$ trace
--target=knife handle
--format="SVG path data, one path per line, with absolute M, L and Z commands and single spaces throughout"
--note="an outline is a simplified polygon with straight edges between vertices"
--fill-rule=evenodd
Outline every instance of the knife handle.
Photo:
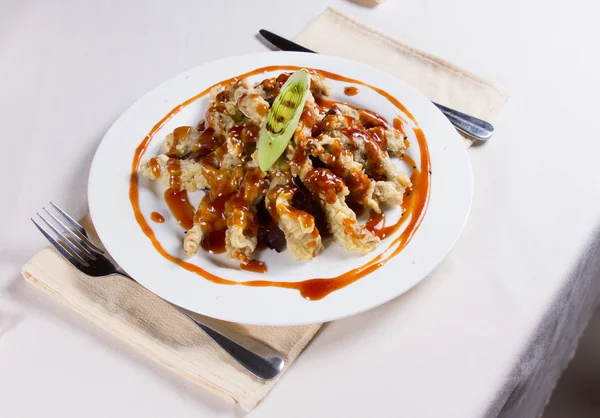
M 433 103 L 450 121 L 457 129 L 471 137 L 481 141 L 484 141 L 490 138 L 494 132 L 494 126 L 483 120 L 447 107 L 434 102 Z

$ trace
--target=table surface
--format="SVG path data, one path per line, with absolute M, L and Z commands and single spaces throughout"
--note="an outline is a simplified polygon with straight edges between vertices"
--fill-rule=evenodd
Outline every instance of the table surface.
M 507 382 L 522 351 L 553 304 L 600 219 L 600 165 L 593 161 L 600 152 L 600 142 L 591 124 L 598 119 L 600 79 L 597 75 L 600 3 L 592 0 L 556 2 L 551 6 L 541 0 L 508 0 L 496 3 L 476 0 L 390 0 L 373 10 L 340 0 L 328 4 L 370 25 L 493 80 L 512 96 L 496 124 L 498 133 L 487 144 L 469 149 L 476 183 L 471 216 L 461 238 L 445 261 L 418 288 L 378 309 L 326 325 L 267 398 L 250 414 L 254 417 L 344 416 L 475 417 L 484 415 Z M 27 0 L 0 3 L 0 113 L 3 117 L 1 174 L 5 182 L 0 214 L 0 394 L 3 417 L 209 416 L 234 417 L 242 412 L 167 371 L 23 282 L 18 269 L 45 242 L 28 219 L 51 199 L 78 216 L 86 212 L 87 177 L 92 155 L 106 130 L 126 107 L 154 86 L 180 72 L 219 57 L 268 50 L 255 35 L 263 27 L 292 38 L 324 9 L 329 2 L 304 0 L 301 5 L 288 0 L 152 1 L 46 2 Z

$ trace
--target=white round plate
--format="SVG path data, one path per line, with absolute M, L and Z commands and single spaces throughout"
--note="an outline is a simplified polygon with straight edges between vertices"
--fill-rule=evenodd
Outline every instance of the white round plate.
M 88 196 L 92 218 L 100 238 L 108 251 L 124 270 L 152 292 L 181 307 L 212 317 L 241 323 L 271 325 L 296 325 L 329 321 L 364 311 L 382 304 L 405 292 L 425 278 L 450 250 L 460 234 L 468 215 L 472 194 L 472 177 L 469 159 L 461 139 L 447 119 L 423 95 L 392 76 L 363 64 L 325 55 L 284 52 L 269 52 L 224 59 L 206 64 L 181 74 L 152 90 L 123 113 L 106 134 L 95 155 L 90 174 Z M 420 227 L 404 250 L 371 274 L 319 300 L 305 300 L 297 290 L 274 287 L 256 287 L 216 284 L 171 262 L 159 254 L 136 221 L 129 197 L 131 167 L 135 150 L 156 123 L 178 105 L 220 81 L 263 67 L 284 65 L 321 69 L 364 82 L 384 90 L 400 101 L 412 114 L 425 135 L 429 149 L 432 174 L 429 205 Z M 268 265 L 268 273 L 260 274 L 243 271 L 223 254 L 212 255 L 202 251 L 187 260 L 225 279 L 241 282 L 250 280 L 293 281 L 333 277 L 364 264 L 386 249 L 397 234 L 384 240 L 374 252 L 364 256 L 347 252 L 333 243 L 311 261 L 296 262 L 289 252 L 262 251 L 258 256 Z M 163 188 L 139 175 L 140 208 L 164 249 L 173 255 L 183 258 L 182 243 L 184 232 L 172 217 L 163 199 Z M 196 125 L 203 117 L 209 98 L 205 96 L 180 109 L 154 136 L 144 154 L 144 159 L 154 156 L 167 133 L 182 125 Z M 352 97 L 343 95 L 344 82 L 332 81 L 333 97 L 379 113 L 390 121 L 400 113 L 387 99 L 367 87 L 358 86 L 360 93 Z M 413 131 L 406 129 L 411 145 L 408 154 L 419 162 L 419 149 Z M 164 224 L 155 224 L 148 219 L 151 211 L 158 211 L 168 219 Z M 189 197 L 197 205 L 202 193 L 198 192 Z M 265 79 L 267 74 L 252 76 L 251 81 Z

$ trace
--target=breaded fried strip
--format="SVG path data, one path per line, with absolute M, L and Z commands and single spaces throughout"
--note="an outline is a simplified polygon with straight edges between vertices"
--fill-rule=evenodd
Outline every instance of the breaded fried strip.
M 233 96 L 241 112 L 252 121 L 260 125 L 267 116 L 269 108 L 269 103 L 262 97 L 258 94 L 247 79 L 243 79 L 234 86 Z
M 163 154 L 142 162 L 140 169 L 143 175 L 148 178 L 159 181 L 163 185 L 173 188 L 172 179 L 177 176 L 182 187 L 176 187 L 178 190 L 182 188 L 188 191 L 194 191 L 210 187 L 210 181 L 205 178 L 205 172 L 203 168 L 203 164 L 193 159 L 179 158 L 174 157 L 184 157 L 194 150 L 201 132 L 189 127 L 178 127 L 165 138 L 165 145 L 169 147 L 169 155 Z M 233 132 L 228 132 L 222 145 L 205 157 L 205 161 L 212 162 L 212 167 L 221 167 L 232 170 L 243 163 L 245 149 L 240 146 L 239 140 L 235 138 Z M 175 170 L 180 170 L 182 174 L 173 176 Z M 205 169 L 210 169 L 210 165 L 204 164 Z M 255 166 L 252 160 L 249 165 Z
M 319 231 L 316 226 L 314 217 L 305 212 L 292 207 L 292 200 L 297 188 L 289 176 L 278 176 L 276 172 L 271 178 L 270 186 L 265 198 L 265 204 L 272 218 L 277 221 L 279 227 L 283 232 L 286 239 L 287 249 L 295 256 L 297 260 L 309 260 L 316 256 L 323 248 Z
M 390 205 L 398 205 L 402 203 L 404 191 L 404 187 L 399 187 L 396 182 L 384 180 L 377 181 L 370 179 L 364 171 L 362 164 L 355 160 L 353 154 L 348 150 L 343 147 L 339 138 L 333 138 L 323 134 L 318 138 L 316 153 L 319 159 L 326 164 L 333 173 L 342 178 L 348 187 L 350 192 L 350 197 L 362 205 L 373 210 L 378 213 L 382 211 L 378 203 L 386 203 Z M 323 152 L 321 153 L 317 146 L 322 146 Z
M 186 233 L 183 244 L 183 248 L 187 255 L 193 255 L 198 251 L 200 244 L 202 240 L 203 234 L 201 227 L 199 223 L 194 223 L 192 227 Z
M 162 154 L 148 160 L 143 161 L 140 168 L 143 175 L 148 178 L 159 181 L 163 185 L 176 189 L 177 191 L 181 190 L 194 191 L 206 188 L 208 184 L 202 172 L 202 168 L 201 164 L 193 160 L 180 160 L 175 158 L 171 158 L 164 154 Z M 179 177 L 180 185 L 171 184 L 174 176 L 171 173 L 179 169 L 181 173 Z
M 350 127 L 352 123 L 360 120 L 361 114 L 359 110 L 346 104 L 339 103 L 335 103 L 330 110 L 329 113 L 321 123 L 323 125 L 325 134 L 329 131 L 342 129 Z M 398 130 L 386 124 L 382 124 L 379 128 L 385 138 L 385 148 L 391 155 L 398 156 L 402 155 L 407 148 L 404 135 Z M 378 128 L 372 128 L 368 131 L 372 131 Z
M 374 184 L 373 198 L 380 203 L 386 203 L 390 205 L 399 205 L 402 203 L 404 195 L 404 191 L 397 187 L 396 183 L 389 181 L 375 181 Z
M 174 157 L 183 157 L 189 154 L 193 151 L 193 146 L 198 142 L 201 132 L 189 126 L 182 126 L 174 129 L 172 133 L 167 134 L 164 141 L 164 145 L 168 151 L 167 154 Z
M 258 94 L 265 100 L 271 100 L 275 98 L 283 85 L 292 73 L 283 73 L 278 76 L 279 77 L 266 79 L 261 82 L 254 85 L 255 91 Z M 310 92 L 316 97 L 327 96 L 331 95 L 331 86 L 328 80 L 321 74 L 316 71 L 312 70 L 308 72 L 311 80 Z
M 385 130 L 386 144 L 387 151 L 394 156 L 398 156 L 403 155 L 407 148 L 405 140 L 405 136 L 398 130 L 392 127 L 389 127 Z
M 378 202 L 372 197 L 375 189 L 375 181 L 370 179 L 364 171 L 362 164 L 354 160 L 353 154 L 349 151 L 343 148 L 340 140 L 329 136 L 325 134 L 321 134 L 316 140 L 314 150 L 311 155 L 318 157 L 334 174 L 343 179 L 350 192 L 349 197 L 362 205 L 379 213 L 381 212 Z
M 327 169 L 313 168 L 312 163 L 306 154 L 310 147 L 308 143 L 315 140 L 310 137 L 312 128 L 301 122 L 296 130 L 293 141 L 288 153 L 293 174 L 298 175 L 304 184 L 319 201 L 325 213 L 329 229 L 336 239 L 343 243 L 348 250 L 357 250 L 363 253 L 367 253 L 373 250 L 379 243 L 380 239 L 357 222 L 355 213 L 348 207 L 345 198 L 350 192 L 342 180 Z
M 225 204 L 225 216 L 227 225 L 226 238 L 226 249 L 228 257 L 244 263 L 248 262 L 250 254 L 255 250 L 257 244 L 258 228 L 258 222 L 256 218 L 256 205 L 264 196 L 266 192 L 267 183 L 264 178 L 266 174 L 258 168 L 247 169 L 242 185 L 238 190 Z
M 223 136 L 238 122 L 241 120 L 242 114 L 237 108 L 237 104 L 233 97 L 233 88 L 231 84 L 225 87 L 221 86 L 217 86 L 212 89 L 210 93 L 211 97 L 211 101 L 208 109 L 205 115 L 205 119 L 207 126 L 213 128 L 216 134 Z
M 375 177 L 384 179 L 393 182 L 402 193 L 408 188 L 412 186 L 410 179 L 390 158 L 387 152 L 383 150 L 367 135 L 361 132 L 356 132 L 345 130 L 333 130 L 328 134 L 341 140 L 344 146 L 353 150 L 354 159 L 362 164 L 370 175 Z
M 380 241 L 380 239 L 357 222 L 356 215 L 346 204 L 345 198 L 349 193 L 348 189 L 340 179 L 328 170 L 317 168 L 308 171 L 307 175 L 302 179 L 307 188 L 316 196 L 318 196 L 326 216 L 329 230 L 337 240 L 343 243 L 347 250 L 353 251 L 355 250 L 366 254 L 376 248 Z M 329 182 L 329 186 L 324 184 Z
M 331 86 L 329 82 L 323 75 L 316 71 L 312 70 L 308 72 L 311 80 L 311 84 L 310 89 L 313 95 L 317 97 L 324 96 L 329 96 L 331 93 Z

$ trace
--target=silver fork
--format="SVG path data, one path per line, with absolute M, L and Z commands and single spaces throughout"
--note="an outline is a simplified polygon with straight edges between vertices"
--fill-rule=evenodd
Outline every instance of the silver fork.
M 56 213 L 53 213 L 44 207 L 42 214 L 37 213 L 44 226 L 31 217 L 32 221 L 40 231 L 68 262 L 85 274 L 94 277 L 101 277 L 117 273 L 132 279 L 103 255 L 104 251 L 92 242 L 86 230 L 70 216 L 56 205 L 50 202 Z M 272 379 L 280 373 L 284 366 L 284 360 L 279 353 L 270 347 L 258 341 L 237 333 L 230 329 L 213 324 L 209 325 L 187 314 L 182 308 L 165 301 L 198 326 L 238 362 L 254 375 L 262 379 Z

